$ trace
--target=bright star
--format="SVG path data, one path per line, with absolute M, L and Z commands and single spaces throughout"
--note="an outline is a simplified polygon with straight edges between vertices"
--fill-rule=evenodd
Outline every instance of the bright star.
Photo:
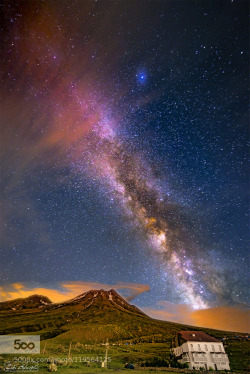
M 137 77 L 137 79 L 139 83 L 145 83 L 146 81 L 147 76 L 145 72 L 140 72 L 136 75 Z

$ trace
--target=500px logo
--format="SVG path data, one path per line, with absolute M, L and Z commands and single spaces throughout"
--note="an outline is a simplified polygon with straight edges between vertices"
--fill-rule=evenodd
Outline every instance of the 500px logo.
M 7 354 L 17 353 L 18 351 L 18 354 L 33 354 L 40 353 L 40 335 L 0 335 L 0 354 L 6 353 Z
M 18 350 L 21 349 L 29 349 L 31 350 L 35 348 L 35 343 L 33 342 L 28 343 L 24 342 L 20 342 L 22 341 L 20 339 L 16 339 L 14 342 L 14 349 Z

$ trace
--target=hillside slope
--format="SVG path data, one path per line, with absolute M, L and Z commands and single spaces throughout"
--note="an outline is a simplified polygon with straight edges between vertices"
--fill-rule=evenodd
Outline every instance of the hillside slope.
M 0 313 L 0 334 L 23 333 L 27 332 L 32 333 L 39 333 L 42 340 L 56 337 L 56 340 L 75 340 L 83 342 L 102 342 L 108 339 L 111 341 L 123 341 L 127 340 L 142 341 L 168 341 L 172 339 L 178 330 L 193 329 L 193 327 L 175 323 L 155 320 L 145 314 L 136 307 L 130 304 L 124 299 L 114 290 L 107 291 L 101 290 L 91 290 L 80 295 L 73 299 L 60 303 L 51 303 L 49 299 L 41 296 L 32 296 L 21 301 L 24 308 L 20 308 L 20 299 L 5 302 Z M 208 329 L 201 329 L 219 338 L 225 336 L 225 332 Z M 226 333 L 228 336 L 232 333 Z

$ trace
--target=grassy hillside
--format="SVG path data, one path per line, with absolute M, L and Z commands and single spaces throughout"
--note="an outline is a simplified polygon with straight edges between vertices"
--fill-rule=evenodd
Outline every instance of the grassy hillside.
M 45 311 L 40 309 L 34 309 L 19 311 L 0 311 L 0 334 L 24 333 L 26 332 L 40 334 L 42 340 L 54 337 L 59 341 L 62 339 L 69 342 L 73 340 L 80 341 L 87 343 L 100 343 L 109 339 L 110 342 L 130 340 L 135 343 L 144 342 L 162 342 L 171 341 L 178 330 L 200 329 L 175 323 L 156 320 L 149 317 L 121 311 L 114 308 L 110 308 L 106 305 L 101 307 L 95 306 L 85 310 L 82 314 L 82 307 L 78 304 L 73 305 L 67 305 L 60 308 Z M 202 330 L 216 337 L 221 338 L 224 336 L 234 336 L 234 333 L 225 332 L 206 328 Z
M 105 356 L 105 348 L 104 344 L 108 338 L 109 344 L 109 354 L 111 358 L 110 367 L 121 369 L 127 361 L 139 364 L 147 360 L 151 361 L 156 357 L 168 360 L 171 342 L 178 331 L 183 330 L 201 330 L 219 339 L 227 337 L 225 349 L 229 356 L 231 368 L 235 370 L 246 370 L 250 368 L 249 359 L 250 355 L 249 342 L 236 340 L 235 333 L 203 328 L 156 320 L 137 312 L 134 308 L 124 309 L 106 300 L 93 302 L 89 307 L 85 308 L 81 302 L 77 302 L 32 309 L 0 311 L 0 334 L 39 334 L 41 338 L 41 357 L 59 357 L 66 358 L 69 354 L 69 347 L 71 347 L 70 355 L 76 357 L 87 356 L 94 357 Z M 71 368 L 77 371 L 81 367 L 85 366 L 83 362 L 75 362 Z

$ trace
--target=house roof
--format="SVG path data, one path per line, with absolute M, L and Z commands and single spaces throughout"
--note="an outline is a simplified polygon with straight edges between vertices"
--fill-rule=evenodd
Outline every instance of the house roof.
M 209 335 L 202 331 L 180 331 L 179 334 L 181 337 L 182 338 L 187 341 L 206 342 L 219 342 L 219 340 Z

